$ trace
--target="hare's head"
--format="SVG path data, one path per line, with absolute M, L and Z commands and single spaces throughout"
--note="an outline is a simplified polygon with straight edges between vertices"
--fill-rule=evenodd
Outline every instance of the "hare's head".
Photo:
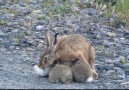
M 40 60 L 38 64 L 38 67 L 43 69 L 44 68 L 50 65 L 52 65 L 55 60 L 54 57 L 54 47 L 57 41 L 57 35 L 60 33 L 56 33 L 54 37 L 52 35 L 51 38 L 48 34 L 48 32 L 45 33 L 46 41 L 46 47 L 44 52 L 42 54 L 41 52 L 40 59 Z

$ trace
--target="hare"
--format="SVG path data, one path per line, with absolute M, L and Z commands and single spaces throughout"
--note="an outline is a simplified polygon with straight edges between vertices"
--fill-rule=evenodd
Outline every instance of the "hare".
M 70 67 L 64 65 L 59 64 L 57 65 L 56 65 L 50 70 L 49 75 L 49 81 L 52 83 L 56 83 L 60 82 L 64 83 L 68 83 L 72 82 L 73 78 L 72 73 L 72 71 Z
M 74 81 L 78 82 L 82 82 L 82 83 L 86 82 L 90 82 L 94 80 L 93 79 L 97 76 L 92 75 L 94 74 L 91 68 L 87 67 L 89 66 L 87 65 L 86 64 L 81 62 L 82 61 L 77 61 L 79 62 L 75 62 L 77 63 L 71 67 L 72 69 L 73 77 Z
M 98 75 L 96 71 L 95 70 L 94 66 L 95 62 L 95 52 L 93 47 L 86 41 L 85 37 L 81 36 L 83 35 L 76 34 L 66 35 L 62 36 L 57 39 L 57 37 L 58 33 L 55 34 L 55 36 L 50 38 L 50 35 L 49 37 L 48 32 L 45 33 L 46 41 L 46 46 L 47 46 L 46 50 L 42 53 L 41 52 L 39 64 L 38 65 L 39 69 L 43 69 L 47 67 L 48 67 L 53 64 L 55 60 L 59 60 L 68 61 L 70 60 L 73 61 L 77 59 L 80 60 L 93 70 L 96 75 Z

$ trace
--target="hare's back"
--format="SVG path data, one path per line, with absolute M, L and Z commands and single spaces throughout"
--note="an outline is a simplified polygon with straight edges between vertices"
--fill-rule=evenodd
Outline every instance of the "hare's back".
M 67 43 L 75 44 L 82 43 L 86 42 L 86 38 L 84 36 L 77 34 L 70 34 L 72 35 L 68 35 L 65 40 L 66 44 Z

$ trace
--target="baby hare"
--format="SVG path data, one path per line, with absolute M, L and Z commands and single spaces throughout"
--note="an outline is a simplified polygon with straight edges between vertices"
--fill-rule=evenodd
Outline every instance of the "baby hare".
M 39 63 L 38 65 L 39 69 L 43 69 L 48 67 L 53 64 L 55 60 L 60 60 L 69 61 L 69 60 L 73 61 L 77 59 L 80 60 L 88 66 L 86 67 L 91 67 L 92 71 L 93 69 L 94 74 L 98 75 L 97 74 L 97 72 L 96 72 L 94 67 L 95 61 L 95 53 L 94 49 L 86 40 L 86 38 L 81 35 L 77 34 L 65 35 L 57 38 L 58 33 L 56 33 L 54 37 L 50 37 L 48 34 L 48 32 L 45 33 L 46 41 L 46 45 L 47 47 L 45 51 L 41 54 Z
M 71 67 L 72 69 L 73 77 L 74 81 L 78 82 L 82 82 L 82 83 L 86 82 L 90 82 L 94 80 L 93 79 L 97 76 L 92 75 L 94 74 L 91 68 L 87 67 L 89 66 L 87 65 L 86 64 L 81 62 L 82 61 L 77 61 L 79 62 L 75 62 L 77 63 Z
M 71 68 L 67 66 L 59 64 L 60 65 L 56 65 L 50 70 L 49 75 L 49 81 L 53 83 L 57 83 L 60 82 L 64 83 L 68 83 L 72 82 L 73 79 L 72 72 Z

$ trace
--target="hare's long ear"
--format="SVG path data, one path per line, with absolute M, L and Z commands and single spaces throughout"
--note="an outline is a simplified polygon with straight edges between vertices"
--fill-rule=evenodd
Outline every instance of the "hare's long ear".
M 56 33 L 54 37 L 53 44 L 54 46 L 57 42 L 57 35 L 60 33 Z
M 50 38 L 48 34 L 48 31 L 45 32 L 46 42 L 46 46 L 49 47 L 50 45 Z
M 57 37 L 59 33 L 56 33 L 53 37 L 51 44 L 51 49 L 53 49 L 53 48 L 57 42 L 58 41 Z

